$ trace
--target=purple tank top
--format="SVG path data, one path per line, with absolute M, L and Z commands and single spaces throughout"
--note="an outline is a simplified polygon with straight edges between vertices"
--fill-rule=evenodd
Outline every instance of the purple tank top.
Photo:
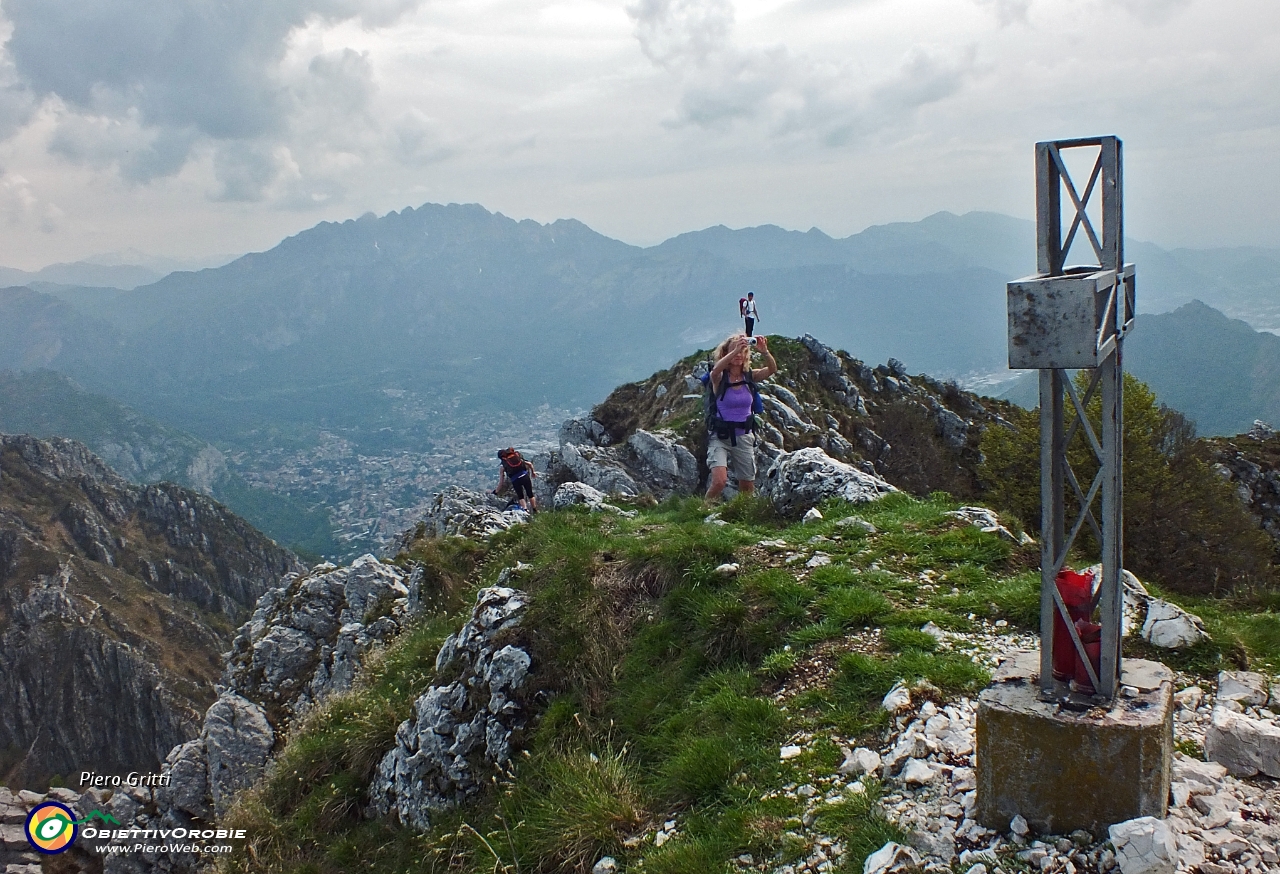
M 720 417 L 726 421 L 739 422 L 746 422 L 752 414 L 753 396 L 749 386 L 744 383 L 740 385 L 730 385 L 723 398 L 717 401 Z M 739 434 L 745 433 L 745 429 L 737 428 Z M 727 373 L 721 379 L 728 379 Z

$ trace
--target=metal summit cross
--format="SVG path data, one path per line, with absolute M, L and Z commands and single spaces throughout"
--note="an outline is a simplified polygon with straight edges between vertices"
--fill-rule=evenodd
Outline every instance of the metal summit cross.
M 1037 275 L 1007 283 L 1010 369 L 1039 369 L 1042 545 L 1040 687 L 1043 696 L 1058 697 L 1052 673 L 1055 614 L 1060 616 L 1097 695 L 1108 700 L 1115 696 L 1121 671 L 1123 471 L 1123 339 L 1133 324 L 1135 309 L 1135 269 L 1123 260 L 1122 143 L 1114 136 L 1036 143 L 1035 154 L 1037 205 Z M 1101 606 L 1100 666 L 1096 673 L 1055 582 L 1082 528 L 1087 524 L 1101 549 L 1101 584 L 1091 606 Z M 1068 461 L 1068 449 L 1077 437 L 1086 442 L 1098 470 L 1085 490 Z M 1062 153 L 1076 149 L 1097 154 L 1082 194 L 1070 175 Z M 1086 239 L 1091 250 L 1086 266 L 1067 266 L 1072 244 Z M 1096 394 L 1100 396 L 1100 434 L 1085 413 Z M 1083 395 L 1066 373 L 1070 369 L 1089 373 Z M 1078 513 L 1067 528 L 1065 490 L 1070 489 Z M 1100 197 L 1100 230 L 1087 212 L 1092 197 Z M 1069 217 L 1069 227 L 1064 237 L 1064 211 Z

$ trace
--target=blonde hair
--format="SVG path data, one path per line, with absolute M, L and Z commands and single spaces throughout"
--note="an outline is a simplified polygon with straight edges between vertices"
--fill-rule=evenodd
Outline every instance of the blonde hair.
M 728 352 L 729 346 L 734 340 L 743 335 L 739 334 L 733 334 L 728 337 L 717 346 L 714 353 L 714 360 L 718 361 L 724 357 Z M 747 349 L 754 352 L 753 348 L 748 345 Z

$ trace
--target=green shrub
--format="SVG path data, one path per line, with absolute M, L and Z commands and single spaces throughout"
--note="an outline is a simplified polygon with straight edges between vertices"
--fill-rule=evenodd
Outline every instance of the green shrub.
M 514 826 L 512 839 L 526 863 L 541 871 L 589 871 L 595 861 L 603 855 L 621 853 L 623 840 L 641 830 L 650 817 L 638 772 L 624 754 L 609 748 L 596 753 L 581 750 L 553 756 L 518 773 L 517 789 L 503 804 L 505 821 Z
M 1140 577 L 1157 580 L 1170 590 L 1191 593 L 1220 593 L 1242 585 L 1273 584 L 1272 543 L 1251 518 L 1227 482 L 1214 472 L 1201 445 L 1194 439 L 1194 425 L 1181 414 L 1158 403 L 1153 391 L 1128 373 L 1124 379 L 1124 536 L 1126 566 Z M 1040 527 L 1039 412 L 1011 412 L 1012 431 L 997 426 L 986 429 L 980 443 L 984 460 L 978 471 L 988 502 Z M 1098 464 L 1080 431 L 1067 450 L 1071 466 L 1086 493 Z M 1096 433 L 1100 432 L 1100 401 L 1097 392 L 1086 407 Z M 1086 555 L 1096 555 L 1097 546 L 1085 527 L 1079 543 Z M 1066 508 L 1068 520 L 1074 519 L 1079 507 L 1069 487 Z M 1081 371 L 1075 382 L 1081 394 L 1087 387 L 1088 372 Z

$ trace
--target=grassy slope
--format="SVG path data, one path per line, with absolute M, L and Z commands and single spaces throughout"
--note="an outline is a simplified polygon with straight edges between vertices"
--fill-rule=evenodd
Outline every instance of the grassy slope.
M 801 812 L 796 801 L 770 791 L 832 772 L 840 759 L 836 740 L 876 746 L 887 718 L 878 701 L 900 676 L 929 681 L 938 700 L 973 694 L 989 680 L 980 666 L 963 654 L 933 652 L 933 639 L 917 631 L 927 620 L 960 632 L 992 619 L 1005 619 L 1009 634 L 1037 628 L 1037 548 L 1018 548 L 945 515 L 956 504 L 940 493 L 924 501 L 897 494 L 870 506 L 827 505 L 826 521 L 802 525 L 775 519 L 764 504 L 744 499 L 721 510 L 728 526 L 708 526 L 701 501 L 689 499 L 643 509 L 635 520 L 576 512 L 547 513 L 488 542 L 419 541 L 400 561 L 424 563 L 436 590 L 435 606 L 421 621 L 368 666 L 356 689 L 318 708 L 294 733 L 272 773 L 230 816 L 253 837 L 242 854 L 223 863 L 227 871 L 337 872 L 342 871 L 586 871 L 604 853 L 651 873 L 723 871 L 729 859 L 748 852 L 757 860 L 801 858 L 809 850 L 793 832 Z M 433 675 L 433 657 L 444 636 L 461 622 L 475 591 L 517 560 L 531 565 L 517 583 L 534 597 L 521 636 L 534 655 L 535 681 L 529 692 L 538 714 L 523 739 L 526 750 L 480 802 L 444 817 L 426 835 L 361 817 L 365 789 L 379 757 Z M 1204 675 L 1245 660 L 1274 671 L 1280 666 L 1280 616 L 1255 604 L 1178 600 L 1205 617 L 1215 641 L 1163 660 Z M 861 871 L 864 856 L 898 833 L 869 800 L 854 797 L 825 809 L 821 826 L 851 848 L 844 870 Z M 677 815 L 680 835 L 659 848 L 649 841 L 629 849 L 623 842 Z M 780 762 L 779 745 L 800 734 L 832 738 L 795 759 Z M 832 564 L 811 570 L 786 554 L 830 553 Z M 833 522 L 853 512 L 877 526 L 874 534 Z M 716 566 L 731 559 L 742 566 L 736 577 L 715 573 Z M 784 540 L 787 546 L 761 547 L 761 540 Z

